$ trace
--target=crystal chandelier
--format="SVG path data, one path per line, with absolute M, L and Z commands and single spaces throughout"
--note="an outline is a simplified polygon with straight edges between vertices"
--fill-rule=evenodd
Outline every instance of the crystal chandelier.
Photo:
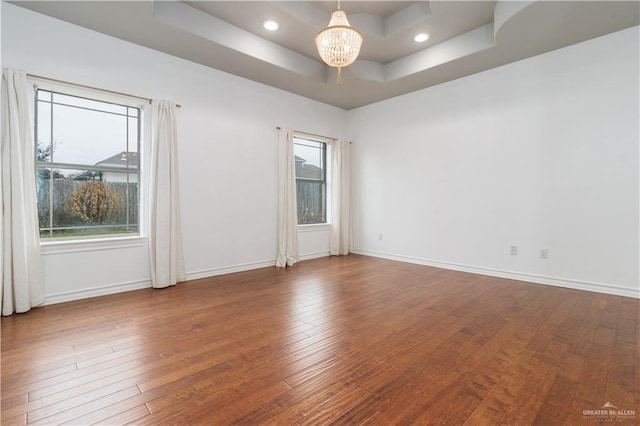
M 338 1 L 338 8 L 332 13 L 330 21 L 327 27 L 319 32 L 315 39 L 315 42 L 320 56 L 327 65 L 338 68 L 337 84 L 342 85 L 341 68 L 352 64 L 356 59 L 360 51 L 363 40 L 362 34 L 356 29 L 350 26 L 346 14 L 340 7 L 340 1 Z

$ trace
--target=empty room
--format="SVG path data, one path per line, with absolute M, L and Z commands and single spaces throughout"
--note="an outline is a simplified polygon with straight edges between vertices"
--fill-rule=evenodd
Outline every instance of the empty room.
M 104 425 L 361 425 L 554 425 L 639 424 L 640 402 L 640 1 L 144 1 L 4 1 L 0 2 L 2 86 L 1 99 L 1 329 L 0 424 L 5 425 L 45 424 Z

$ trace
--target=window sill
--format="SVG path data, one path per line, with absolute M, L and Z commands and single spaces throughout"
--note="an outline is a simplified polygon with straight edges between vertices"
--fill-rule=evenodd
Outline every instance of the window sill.
M 309 232 L 330 231 L 332 228 L 332 224 L 328 223 L 323 223 L 325 224 L 316 224 L 298 225 L 298 232 Z
M 147 238 L 139 235 L 134 236 L 113 237 L 101 238 L 94 238 L 67 240 L 63 239 L 45 241 L 41 241 L 41 254 L 56 254 L 93 251 L 118 249 L 136 247 L 144 247 L 147 243 Z

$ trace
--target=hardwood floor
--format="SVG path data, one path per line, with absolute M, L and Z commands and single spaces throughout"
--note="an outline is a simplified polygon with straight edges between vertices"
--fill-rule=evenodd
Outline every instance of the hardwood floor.
M 621 410 L 640 410 L 639 300 L 518 282 L 354 255 L 304 261 L 288 269 L 269 268 L 194 281 L 163 290 L 150 289 L 38 308 L 27 313 L 2 318 L 2 424 L 135 424 L 148 425 L 301 424 L 427 424 L 510 425 L 599 424 L 587 410 L 597 410 L 609 401 Z M 634 425 L 640 418 L 629 411 L 621 420 Z

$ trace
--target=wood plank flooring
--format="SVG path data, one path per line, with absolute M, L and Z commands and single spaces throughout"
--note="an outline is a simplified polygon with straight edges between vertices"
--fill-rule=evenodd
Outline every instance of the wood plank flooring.
M 283 425 L 434 424 L 460 425 L 599 424 L 584 411 L 598 409 L 608 402 L 623 410 L 636 410 L 637 416 L 617 419 L 632 425 L 640 421 L 640 356 L 639 301 L 634 299 L 519 282 L 354 255 L 305 261 L 287 269 L 267 268 L 194 281 L 163 290 L 150 289 L 37 308 L 28 313 L 2 318 L 1 412 L 3 425 L 35 424 L 244 425 L 271 424 Z

